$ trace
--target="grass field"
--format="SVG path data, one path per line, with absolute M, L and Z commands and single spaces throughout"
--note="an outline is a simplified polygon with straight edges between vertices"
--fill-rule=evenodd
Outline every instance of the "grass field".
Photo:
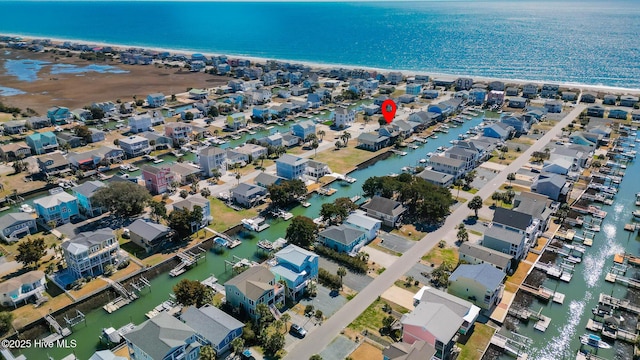
M 258 212 L 256 209 L 246 209 L 239 211 L 237 211 L 227 206 L 221 201 L 215 198 L 210 198 L 211 212 L 213 216 L 213 222 L 209 227 L 216 231 L 221 232 L 240 223 L 243 218 L 251 218 L 257 216 Z
M 490 326 L 476 322 L 473 331 L 469 337 L 465 339 L 465 344 L 459 343 L 456 344 L 461 348 L 461 351 L 458 358 L 466 360 L 478 360 L 482 358 L 484 352 L 496 330 Z
M 403 225 L 400 229 L 393 229 L 391 233 L 414 241 L 418 241 L 422 239 L 426 234 L 417 230 L 413 224 L 405 224 L 407 225 Z
M 367 342 L 362 342 L 360 346 L 353 352 L 349 356 L 350 359 L 357 360 L 361 360 L 382 359 L 382 350 L 378 348 Z
M 356 165 L 387 151 L 387 149 L 380 150 L 376 152 L 372 152 L 360 149 L 354 147 L 356 142 L 354 139 L 350 139 L 348 147 L 337 150 L 330 150 L 319 152 L 315 158 L 316 161 L 327 163 L 330 169 L 334 172 L 344 174 L 355 169 Z
M 366 329 L 375 333 L 378 334 L 383 325 L 382 320 L 389 315 L 382 310 L 382 307 L 385 303 L 390 305 L 393 310 L 403 314 L 409 312 L 407 309 L 396 304 L 382 300 L 376 300 L 357 318 L 352 323 L 348 325 L 348 328 L 360 332 Z
M 450 264 L 454 266 L 458 263 L 458 249 L 449 247 L 441 248 L 438 246 L 436 246 L 421 259 L 437 266 L 446 263 Z

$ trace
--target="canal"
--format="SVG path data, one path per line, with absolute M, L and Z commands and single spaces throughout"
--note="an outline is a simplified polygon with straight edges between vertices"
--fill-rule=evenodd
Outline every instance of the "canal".
M 274 240 L 284 236 L 289 222 L 281 219 L 270 220 L 270 228 L 260 233 L 239 232 L 238 237 L 244 241 L 241 245 L 219 255 L 209 251 L 206 256 L 206 260 L 179 277 L 171 278 L 168 273 L 162 274 L 151 281 L 151 289 L 143 289 L 141 298 L 110 315 L 100 307 L 86 314 L 86 322 L 76 326 L 69 338 L 77 340 L 77 346 L 73 351 L 82 360 L 89 358 L 99 343 L 99 336 L 103 328 L 110 327 L 118 328 L 130 322 L 138 324 L 146 320 L 145 314 L 159 304 L 168 299 L 174 285 L 183 278 L 202 280 L 214 274 L 221 284 L 233 276 L 231 269 L 225 270 L 224 260 L 232 260 L 233 255 L 258 261 L 256 243 L 262 239 Z M 338 197 L 351 197 L 362 194 L 362 185 L 367 178 L 374 176 L 381 176 L 392 173 L 400 173 L 403 167 L 420 165 L 419 161 L 427 157 L 427 153 L 434 152 L 441 146 L 451 146 L 450 141 L 458 139 L 458 135 L 463 134 L 471 128 L 480 124 L 483 119 L 481 115 L 455 128 L 449 129 L 449 134 L 438 134 L 438 139 L 432 139 L 415 150 L 407 148 L 407 156 L 393 155 L 366 168 L 354 171 L 349 175 L 357 179 L 356 183 L 334 182 L 330 186 L 338 190 L 333 196 L 323 196 L 315 194 L 309 199 L 311 206 L 307 208 L 298 206 L 290 211 L 295 215 L 303 215 L 313 218 L 319 216 L 321 205 Z M 71 353 L 71 349 L 48 349 L 45 354 L 58 360 Z M 29 359 L 41 359 L 45 357 L 41 350 L 28 349 L 21 352 Z M 165 157 L 165 161 L 169 162 L 174 159 Z

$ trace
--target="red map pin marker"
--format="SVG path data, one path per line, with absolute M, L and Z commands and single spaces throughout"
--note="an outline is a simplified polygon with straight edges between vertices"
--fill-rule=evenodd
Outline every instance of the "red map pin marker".
M 381 110 L 383 116 L 387 123 L 388 124 L 392 122 L 394 118 L 396 113 L 397 107 L 396 103 L 392 100 L 391 99 L 387 99 L 382 103 Z

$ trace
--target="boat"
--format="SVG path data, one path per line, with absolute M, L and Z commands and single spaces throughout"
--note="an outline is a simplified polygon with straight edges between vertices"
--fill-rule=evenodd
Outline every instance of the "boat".
M 254 135 L 258 132 L 251 130 L 250 130 L 247 132 L 251 135 Z
M 139 170 L 139 167 L 138 167 L 134 165 L 130 165 L 128 170 L 129 172 L 133 172 Z
M 266 222 L 265 218 L 261 217 L 254 217 L 256 218 L 246 219 L 242 219 L 241 222 L 246 229 L 253 231 L 259 232 L 264 230 L 270 227 L 270 225 L 266 223 Z
M 231 135 L 231 139 L 236 140 L 242 139 L 240 138 L 243 136 L 235 134 L 233 135 Z
M 130 165 L 128 164 L 122 164 L 121 166 L 120 164 L 120 168 L 121 170 L 125 170 L 129 171 L 130 169 Z
M 632 214 L 634 218 L 639 219 L 640 219 L 640 210 L 634 210 Z
M 152 161 L 154 162 L 152 163 L 158 164 L 163 162 L 165 160 L 161 159 L 156 159 Z
M 588 345 L 597 348 L 599 348 L 608 349 L 612 346 L 602 340 L 598 335 L 592 334 L 585 334 L 580 337 L 581 343 L 584 345 Z
M 638 193 L 636 193 L 636 197 L 635 204 L 636 206 L 640 206 L 640 192 Z
M 600 225 L 592 224 L 591 223 L 584 225 L 584 227 L 587 230 L 595 232 L 600 232 L 601 228 L 600 229 Z
M 418 161 L 422 164 L 424 164 L 428 161 L 425 159 L 421 159 Z
M 221 237 L 215 237 L 213 241 L 214 241 L 215 244 L 219 246 L 226 247 L 229 245 L 229 241 Z
M 265 239 L 261 240 L 257 243 L 258 248 L 259 248 L 266 251 L 273 251 L 274 249 L 274 244 L 271 242 Z
M 35 209 L 31 206 L 27 204 L 22 204 L 20 207 L 20 211 L 26 213 L 34 213 L 35 211 Z
M 305 208 L 307 208 L 311 206 L 311 203 L 309 202 L 303 202 L 301 205 Z

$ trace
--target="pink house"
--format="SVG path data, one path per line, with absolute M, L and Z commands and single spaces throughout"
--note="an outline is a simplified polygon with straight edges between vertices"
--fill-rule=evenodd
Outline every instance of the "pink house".
M 154 167 L 147 165 L 141 168 L 142 177 L 145 183 L 146 188 L 153 194 L 160 194 L 165 192 L 169 189 L 170 185 L 173 180 L 173 176 L 169 168 Z

